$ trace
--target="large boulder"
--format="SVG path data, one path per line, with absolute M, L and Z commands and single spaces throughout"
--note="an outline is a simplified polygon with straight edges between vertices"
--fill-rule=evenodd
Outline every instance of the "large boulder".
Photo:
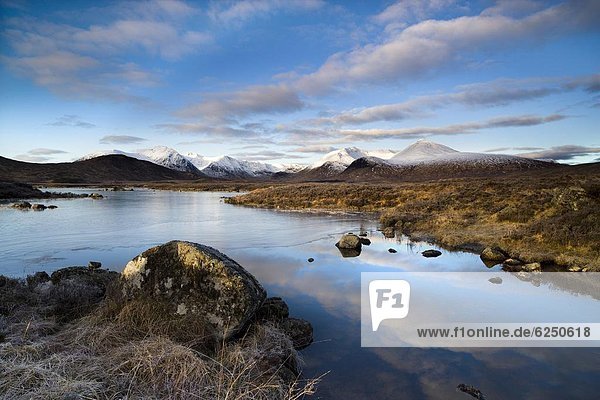
M 181 241 L 172 241 L 165 244 L 148 249 L 128 263 L 122 274 L 122 286 L 124 295 L 131 299 L 153 299 L 166 302 L 172 315 L 185 315 L 190 313 L 203 319 L 213 327 L 216 336 L 220 339 L 229 339 L 244 328 L 265 300 L 266 292 L 257 280 L 239 264 L 214 248 L 194 243 Z
M 360 250 L 362 246 L 361 240 L 360 239 L 357 235 L 349 233 L 350 234 L 344 234 L 341 238 L 336 244 L 337 247 L 341 249 L 351 249 Z

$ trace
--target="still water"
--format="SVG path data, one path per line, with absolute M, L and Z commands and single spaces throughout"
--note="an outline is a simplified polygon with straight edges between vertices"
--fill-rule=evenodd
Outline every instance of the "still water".
M 44 204 L 56 204 L 59 208 L 42 212 L 20 211 L 0 206 L 0 274 L 22 276 L 41 270 L 51 271 L 68 265 L 86 265 L 89 260 L 101 261 L 104 267 L 119 270 L 132 258 L 149 247 L 175 239 L 192 241 L 215 247 L 237 261 L 257 277 L 271 296 L 281 296 L 289 303 L 291 315 L 311 321 L 315 331 L 315 343 L 302 352 L 306 376 L 317 376 L 328 372 L 319 387 L 318 395 L 325 399 L 467 399 L 471 397 L 454 390 L 459 383 L 474 385 L 484 393 L 487 399 L 596 399 L 600 389 L 600 349 L 567 348 L 461 349 L 360 348 L 360 272 L 409 271 L 489 271 L 475 254 L 443 251 L 439 258 L 423 258 L 419 252 L 437 247 L 424 243 L 412 243 L 404 239 L 385 239 L 377 229 L 377 220 L 374 216 L 353 214 L 298 213 L 246 208 L 225 204 L 221 197 L 232 194 L 137 190 L 133 192 L 100 192 L 106 197 L 102 200 L 72 199 L 45 201 Z M 366 232 L 372 242 L 357 258 L 343 258 L 334 244 L 344 232 Z M 495 268 L 490 270 L 497 275 L 503 273 Z M 389 248 L 397 249 L 398 253 L 388 253 Z M 316 259 L 313 263 L 306 262 L 309 257 Z M 68 189 L 74 192 L 90 191 Z

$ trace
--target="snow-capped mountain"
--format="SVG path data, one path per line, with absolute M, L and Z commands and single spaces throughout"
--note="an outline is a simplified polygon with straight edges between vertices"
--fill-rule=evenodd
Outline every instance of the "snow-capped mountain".
M 191 162 L 198 170 L 202 170 L 204 168 L 213 161 L 214 161 L 219 157 L 209 157 L 203 156 L 197 153 L 192 152 L 188 152 L 185 156 L 185 158 Z
M 525 169 L 548 167 L 551 163 L 510 155 L 481 153 L 461 152 L 444 145 L 425 140 L 419 140 L 399 152 L 388 150 L 365 150 L 355 147 L 348 147 L 328 153 L 317 162 L 310 166 L 298 164 L 281 164 L 275 165 L 261 162 L 240 160 L 230 156 L 209 157 L 194 153 L 188 153 L 184 156 L 173 149 L 163 146 L 131 152 L 116 150 L 103 151 L 90 154 L 79 160 L 86 160 L 104 155 L 119 154 L 154 163 L 178 171 L 202 174 L 215 178 L 232 179 L 270 178 L 281 172 L 277 179 L 308 180 L 330 180 L 335 179 L 348 180 L 389 179 L 419 177 L 423 179 L 462 176 L 471 176 L 490 175 Z
M 150 149 L 143 149 L 136 152 L 127 152 L 119 150 L 113 150 L 101 151 L 89 154 L 79 159 L 80 160 L 85 160 L 107 155 L 123 155 L 145 161 L 149 161 L 155 164 L 163 166 L 173 170 L 188 172 L 197 173 L 198 169 L 188 160 L 176 151 L 165 146 L 157 146 Z
M 318 161 L 311 166 L 311 168 L 317 168 L 326 164 L 329 169 L 339 170 L 343 170 L 353 162 L 358 159 L 366 157 L 374 157 L 382 159 L 388 159 L 394 156 L 396 153 L 391 150 L 375 150 L 369 151 L 360 149 L 356 147 L 348 147 L 333 151 L 328 153 Z
M 299 172 L 309 168 L 306 164 L 302 164 L 294 163 L 292 164 L 274 164 L 275 167 L 279 169 L 279 172 L 282 172 L 291 174 Z
M 388 160 L 389 163 L 399 166 L 403 166 L 429 164 L 429 165 L 450 164 L 476 167 L 477 166 L 499 166 L 511 164 L 531 165 L 538 162 L 538 161 L 510 155 L 483 153 L 461 152 L 441 144 L 424 140 L 419 140 L 396 154 Z
M 459 153 L 458 151 L 444 145 L 424 140 L 419 140 L 391 157 L 388 158 L 390 162 L 395 164 L 428 161 L 438 159 L 450 155 Z
M 111 150 L 106 150 L 94 152 L 86 155 L 74 161 L 82 161 L 91 159 L 107 155 L 122 155 L 141 160 L 153 162 L 153 161 L 139 153 L 122 151 L 122 150 L 113 149 Z
M 237 178 L 260 177 L 268 176 L 280 171 L 280 169 L 273 165 L 254 161 L 247 161 L 239 160 L 229 156 L 223 156 L 212 159 L 205 157 L 203 161 L 210 161 L 203 167 L 199 169 L 208 176 L 222 178 Z
M 163 146 L 157 146 L 150 149 L 144 149 L 137 152 L 127 152 L 119 150 L 100 151 L 84 156 L 79 160 L 85 160 L 105 155 L 118 154 L 154 163 L 175 170 L 179 171 L 196 173 L 200 172 L 211 177 L 220 178 L 254 178 L 267 177 L 281 171 L 288 171 L 288 166 L 276 166 L 271 164 L 259 162 L 239 160 L 230 156 L 208 157 L 200 155 L 196 153 L 188 153 L 184 156 L 173 149 Z M 290 168 L 298 168 L 291 165 Z
M 186 158 L 173 149 L 165 146 L 157 146 L 150 149 L 144 149 L 139 151 L 139 154 L 147 158 L 154 163 L 167 167 L 167 168 L 184 172 L 198 172 L 198 168 Z

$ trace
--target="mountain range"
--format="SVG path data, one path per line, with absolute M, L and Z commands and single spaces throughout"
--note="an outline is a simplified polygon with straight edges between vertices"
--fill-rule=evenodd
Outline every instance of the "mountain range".
M 209 157 L 194 153 L 180 154 L 176 150 L 163 146 L 131 152 L 116 150 L 105 151 L 89 154 L 72 163 L 53 163 L 45 164 L 25 163 L 0 157 L 0 180 L 20 180 L 30 182 L 72 182 L 175 180 L 192 179 L 264 180 L 293 181 L 386 181 L 419 180 L 501 175 L 517 171 L 537 169 L 569 167 L 567 165 L 509 155 L 481 153 L 461 152 L 441 144 L 420 139 L 401 151 L 385 150 L 363 150 L 356 147 L 348 147 L 327 153 L 318 161 L 309 166 L 299 165 L 277 165 L 254 161 L 240 160 L 230 156 Z
M 196 153 L 188 153 L 183 155 L 171 148 L 164 146 L 157 146 L 153 148 L 141 150 L 137 152 L 126 152 L 119 150 L 111 150 L 98 152 L 89 154 L 79 159 L 79 161 L 92 159 L 101 156 L 118 154 L 154 163 L 176 171 L 195 173 L 201 173 L 212 178 L 235 179 L 265 178 L 279 172 L 286 172 L 295 166 L 281 165 L 281 166 L 253 161 L 240 160 L 230 156 L 207 157 Z

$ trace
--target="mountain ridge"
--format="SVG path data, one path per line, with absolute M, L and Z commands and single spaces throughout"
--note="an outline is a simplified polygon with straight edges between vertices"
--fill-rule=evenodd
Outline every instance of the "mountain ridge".
M 31 163 L 8 159 L 0 156 L 0 180 L 4 181 L 36 183 L 74 183 L 78 184 L 124 182 L 146 182 L 151 181 L 207 179 L 205 175 L 194 174 L 173 170 L 144 160 L 140 160 L 120 154 L 113 154 L 90 159 L 63 163 Z

